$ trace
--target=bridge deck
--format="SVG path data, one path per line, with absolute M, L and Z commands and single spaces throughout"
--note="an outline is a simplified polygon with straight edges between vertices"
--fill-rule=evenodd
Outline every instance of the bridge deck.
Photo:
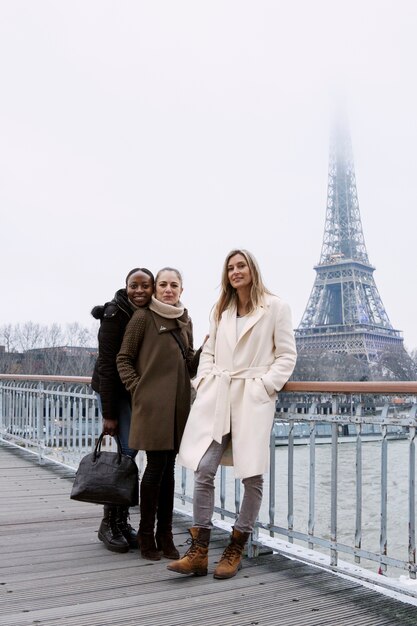
M 244 561 L 244 568 L 237 577 L 224 581 L 215 580 L 210 574 L 206 577 L 183 577 L 166 571 L 167 561 L 153 562 L 142 560 L 135 549 L 123 555 L 108 552 L 97 539 L 96 533 L 100 518 L 100 507 L 71 501 L 69 497 L 73 473 L 49 462 L 40 467 L 34 455 L 7 445 L 0 445 L 0 626 L 126 626 L 139 624 L 143 626 L 279 626 L 360 625 L 367 626 L 417 626 L 417 607 L 380 594 L 351 581 L 276 554 L 266 553 L 255 559 Z M 227 533 L 215 529 L 210 551 L 210 570 L 227 542 Z M 179 514 L 175 517 L 175 538 L 178 546 L 185 544 L 189 519 Z M 131 521 L 137 526 L 138 514 L 134 509 Z

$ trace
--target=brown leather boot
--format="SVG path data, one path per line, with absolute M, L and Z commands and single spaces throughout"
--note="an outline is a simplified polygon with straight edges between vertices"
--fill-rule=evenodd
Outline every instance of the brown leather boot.
M 226 579 L 235 576 L 242 567 L 241 559 L 244 548 L 250 533 L 246 532 L 240 532 L 233 527 L 229 545 L 225 549 L 219 562 L 217 565 L 213 574 L 214 578 L 221 579 Z
M 199 576 L 203 576 L 207 575 L 208 563 L 208 548 L 211 531 L 210 529 L 195 527 L 191 527 L 189 530 L 191 537 L 191 546 L 185 554 L 182 559 L 174 561 L 167 566 L 167 569 L 174 572 L 187 575 L 192 574 Z
M 138 545 L 142 558 L 149 560 L 156 561 L 161 559 L 161 554 L 157 548 L 154 531 L 157 508 L 158 496 L 158 491 L 151 483 L 145 483 L 142 479 L 140 487 L 140 521 L 138 533 Z
M 172 530 L 160 531 L 157 529 L 155 537 L 158 550 L 162 552 L 162 556 L 166 557 L 166 558 L 175 560 L 180 558 L 179 553 L 173 541 L 173 537 Z
M 156 561 L 161 560 L 161 554 L 157 548 L 154 533 L 147 533 L 140 531 L 138 533 L 138 545 L 142 558 L 149 560 Z
M 173 538 L 172 525 L 175 481 L 173 475 L 165 475 L 161 483 L 159 494 L 157 510 L 157 524 L 155 536 L 158 550 L 160 550 L 165 558 L 176 560 L 180 558 L 180 554 L 174 544 Z

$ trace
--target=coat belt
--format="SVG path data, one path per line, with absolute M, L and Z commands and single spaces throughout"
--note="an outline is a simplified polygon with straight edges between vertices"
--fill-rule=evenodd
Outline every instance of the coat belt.
M 230 431 L 230 389 L 231 381 L 235 379 L 252 379 L 259 378 L 268 372 L 269 367 L 263 366 L 244 368 L 234 371 L 222 370 L 215 365 L 210 373 L 219 378 L 217 392 L 217 396 L 215 409 L 213 431 L 212 435 L 214 440 L 221 444 L 222 437 Z

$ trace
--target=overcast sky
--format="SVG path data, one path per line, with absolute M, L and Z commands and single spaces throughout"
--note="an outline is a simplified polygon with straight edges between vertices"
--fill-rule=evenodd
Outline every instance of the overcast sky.
M 329 137 L 334 89 L 343 90 L 350 125 L 362 222 L 370 262 L 376 267 L 375 280 L 392 325 L 403 332 L 407 349 L 417 348 L 416 241 L 417 155 L 417 2 L 413 0 L 162 1 L 50 0 L 0 0 L 0 121 L 1 293 L 0 324 L 24 322 L 93 324 L 89 309 L 112 298 L 131 268 L 144 265 L 155 272 L 166 264 L 178 267 L 184 275 L 183 300 L 194 321 L 196 345 L 207 331 L 209 310 L 217 297 L 222 264 L 229 249 L 247 247 L 258 258 L 267 287 L 291 303 L 294 327 L 299 324 L 315 278 L 314 265 L 319 261 L 325 218 Z

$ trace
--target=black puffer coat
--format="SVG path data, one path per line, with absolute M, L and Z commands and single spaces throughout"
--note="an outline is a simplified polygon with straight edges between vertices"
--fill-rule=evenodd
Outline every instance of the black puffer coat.
M 100 321 L 100 327 L 98 333 L 98 341 L 99 347 L 98 356 L 92 377 L 92 389 L 99 393 L 102 405 L 102 414 L 104 419 L 111 419 L 118 420 L 118 403 L 121 396 L 130 399 L 130 394 L 125 388 L 120 379 L 116 365 L 116 358 L 121 346 L 126 327 L 134 311 L 127 297 L 126 289 L 119 289 L 112 301 L 108 302 L 103 305 L 94 307 L 91 312 L 92 316 Z

